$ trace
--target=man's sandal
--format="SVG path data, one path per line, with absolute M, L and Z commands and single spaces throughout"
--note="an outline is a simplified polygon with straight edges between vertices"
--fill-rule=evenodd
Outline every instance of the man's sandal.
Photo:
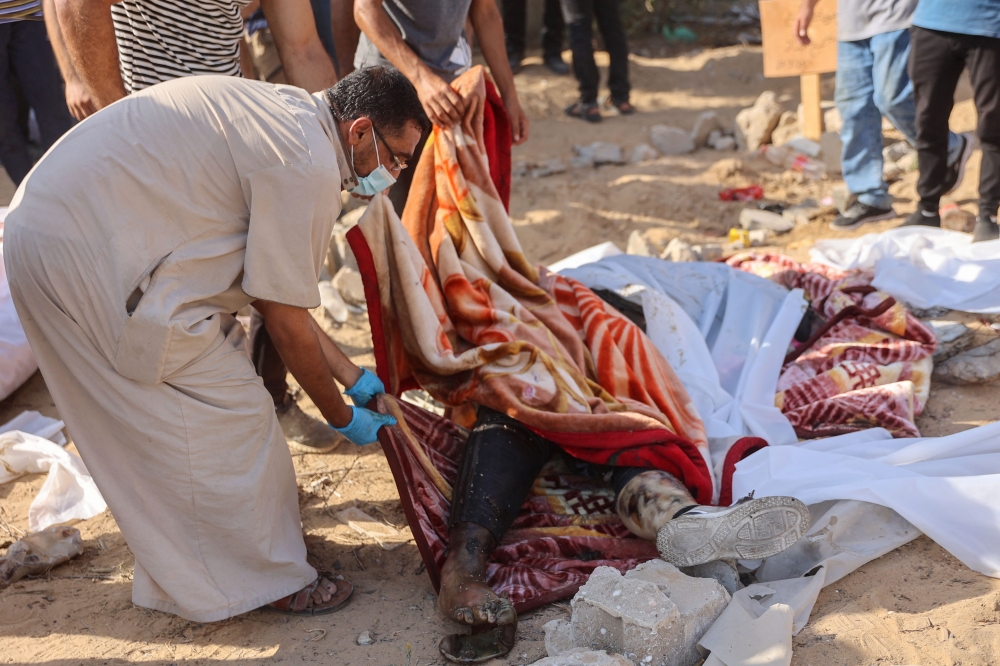
M 261 609 L 266 611 L 299 616 L 307 616 L 320 615 L 334 612 L 346 605 L 354 590 L 354 586 L 350 582 L 343 580 L 335 580 L 330 575 L 319 571 L 319 575 L 315 581 L 301 590 L 264 606 Z M 325 583 L 332 587 L 333 594 L 327 602 L 318 601 L 322 598 L 318 593 L 319 587 Z M 318 594 L 316 599 L 312 598 L 314 593 Z
M 481 663 L 507 655 L 514 646 L 517 627 L 517 615 L 509 599 L 501 598 L 491 603 L 497 619 L 497 624 L 473 626 L 471 634 L 453 634 L 444 637 L 439 645 L 439 651 L 447 660 L 457 663 Z
M 628 101 L 620 101 L 622 102 L 615 101 L 609 96 L 604 102 L 603 107 L 609 111 L 614 112 L 620 115 L 630 115 L 635 113 L 636 111 L 635 107 Z
M 592 123 L 596 123 L 601 122 L 602 118 L 599 106 L 595 103 L 587 103 L 578 100 L 564 110 L 568 116 L 582 119 Z

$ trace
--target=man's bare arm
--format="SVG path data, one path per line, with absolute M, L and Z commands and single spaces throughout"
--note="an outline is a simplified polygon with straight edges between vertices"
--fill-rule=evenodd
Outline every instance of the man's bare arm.
M 334 85 L 338 80 L 332 61 L 320 42 L 309 0 L 261 0 L 261 5 L 281 60 L 285 76 L 290 84 L 303 88 L 309 92 L 318 92 Z
M 341 384 L 347 388 L 353 387 L 362 374 L 361 368 L 354 364 L 322 329 L 318 323 L 313 319 L 313 326 L 328 364 L 333 375 Z
M 77 74 L 89 91 L 96 107 L 100 109 L 124 97 L 126 92 L 119 68 L 118 53 L 110 7 L 114 0 L 55 0 L 56 13 L 68 51 Z
M 43 0 L 43 14 L 48 35 L 61 73 L 64 81 L 66 102 L 70 113 L 78 120 L 82 120 L 97 110 L 89 92 L 77 73 L 66 47 L 61 28 L 58 21 L 54 0 Z
M 426 113 L 433 123 L 443 127 L 449 127 L 462 120 L 462 102 L 458 94 L 442 79 L 429 68 L 403 40 L 397 27 L 382 8 L 382 0 L 356 0 L 354 8 L 355 20 L 362 31 L 375 45 L 381 54 L 413 84 Z
M 520 105 L 506 51 L 502 19 L 495 0 L 472 0 L 469 15 L 483 55 L 496 83 L 500 95 L 503 100 L 510 119 L 514 146 L 523 143 L 528 137 L 528 120 Z
M 325 355 L 311 315 L 307 309 L 264 301 L 254 301 L 253 306 L 263 315 L 266 329 L 286 366 L 302 388 L 311 398 L 325 418 L 334 426 L 340 428 L 347 426 L 352 420 L 353 412 L 345 402 L 334 380 L 334 376 Z
M 802 0 L 799 12 L 795 20 L 793 28 L 796 39 L 803 45 L 807 45 L 811 43 L 808 33 L 808 29 L 813 17 L 814 7 L 820 0 Z

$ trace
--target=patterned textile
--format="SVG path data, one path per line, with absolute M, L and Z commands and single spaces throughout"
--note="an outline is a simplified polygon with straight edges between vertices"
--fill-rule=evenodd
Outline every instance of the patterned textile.
M 434 127 L 416 170 L 402 222 L 381 195 L 374 198 L 350 238 L 365 282 L 379 374 L 391 394 L 419 386 L 443 403 L 460 411 L 478 403 L 509 415 L 579 459 L 598 464 L 638 466 L 668 471 L 683 482 L 697 500 L 708 504 L 713 496 L 710 456 L 703 427 L 681 382 L 646 334 L 583 285 L 527 263 L 490 172 L 485 136 L 501 134 L 483 124 L 488 100 L 485 71 L 477 66 L 451 84 L 467 104 L 463 122 L 450 130 Z
M 913 420 L 921 412 L 929 394 L 933 352 L 936 347 L 936 338 L 930 329 L 906 310 L 902 304 L 897 303 L 875 318 L 860 317 L 844 319 L 829 330 L 809 349 L 783 368 L 777 387 L 776 403 L 802 438 L 836 435 L 873 427 L 884 427 L 896 437 L 919 437 L 919 432 Z M 801 264 L 781 255 L 742 253 L 727 260 L 729 265 L 769 279 L 788 288 L 802 288 L 813 309 L 824 319 L 829 319 L 848 306 L 858 306 L 870 311 L 890 297 L 872 288 L 873 274 L 869 271 L 842 271 L 818 264 Z
M 631 535 L 619 519 L 614 508 L 614 491 L 607 482 L 574 474 L 559 456 L 545 465 L 513 524 L 491 556 L 486 583 L 499 594 L 508 594 L 518 613 L 573 595 L 597 566 L 611 566 L 623 572 L 658 556 L 654 544 Z M 395 414 L 401 426 L 381 429 L 380 440 L 397 484 L 404 511 L 435 589 L 440 587 L 440 569 L 445 560 L 451 495 L 468 432 L 450 421 L 422 409 L 384 395 L 379 397 L 379 412 Z

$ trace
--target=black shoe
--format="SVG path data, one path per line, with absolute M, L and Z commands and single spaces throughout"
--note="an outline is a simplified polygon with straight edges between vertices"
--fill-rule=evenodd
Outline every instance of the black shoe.
M 958 136 L 963 142 L 962 151 L 958 160 L 953 164 L 948 166 L 945 179 L 946 188 L 945 195 L 952 193 L 958 188 L 962 181 L 967 163 L 975 147 L 975 142 L 972 133 L 962 133 Z
M 886 208 L 881 208 L 870 206 L 859 201 L 855 201 L 844 213 L 838 215 L 831 223 L 830 228 L 836 230 L 850 230 L 858 227 L 865 223 L 895 218 L 896 214 L 892 207 Z
M 521 71 L 522 67 L 523 54 L 513 54 L 509 53 L 508 58 L 511 70 L 513 74 L 517 74 Z
M 558 75 L 567 75 L 571 72 L 569 66 L 563 61 L 561 56 L 547 56 L 544 60 L 544 65 L 554 73 Z
M 911 214 L 901 226 L 906 227 L 916 226 L 941 227 L 941 220 L 940 215 L 936 212 L 930 214 L 920 209 Z
M 973 232 L 973 242 L 977 242 L 1000 239 L 1000 228 L 998 225 L 997 218 L 981 215 L 976 218 L 975 226 Z

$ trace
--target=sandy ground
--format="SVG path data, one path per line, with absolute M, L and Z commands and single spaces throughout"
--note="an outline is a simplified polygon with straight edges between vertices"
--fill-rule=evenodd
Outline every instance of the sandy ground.
M 434 593 L 412 541 L 390 552 L 352 532 L 333 517 L 341 509 L 354 505 L 398 528 L 406 529 L 394 482 L 378 444 L 363 448 L 346 446 L 331 454 L 295 456 L 304 531 L 312 561 L 343 574 L 357 586 L 350 607 L 334 615 L 306 620 L 255 612 L 215 624 L 199 624 L 133 606 L 130 599 L 133 558 L 109 512 L 77 525 L 84 537 L 85 555 L 41 578 L 21 581 L 0 594 L 0 663 L 63 665 L 88 662 L 168 664 L 230 661 L 412 666 L 444 663 L 435 647 L 443 634 L 455 630 L 435 610 Z M 717 201 L 718 187 L 760 182 L 770 200 L 793 202 L 826 196 L 837 181 L 808 182 L 744 155 L 704 150 L 636 165 L 572 171 L 547 178 L 516 178 L 510 210 L 529 258 L 545 264 L 607 239 L 623 245 L 632 229 L 643 230 L 661 248 L 675 235 L 697 242 L 717 240 L 735 223 L 742 205 Z M 822 666 L 866 664 L 982 665 L 1000 662 L 1000 582 L 972 572 L 924 537 L 867 565 L 822 592 L 808 627 L 795 640 L 795 666 Z M 729 46 L 670 58 L 632 57 L 633 99 L 641 113 L 631 118 L 609 118 L 598 128 L 565 118 L 560 110 L 575 97 L 571 79 L 553 76 L 534 59 L 517 78 L 524 103 L 533 120 L 531 141 L 515 150 L 515 160 L 569 159 L 572 145 L 602 139 L 630 148 L 648 140 L 650 125 L 665 123 L 690 128 L 699 111 L 715 109 L 728 123 L 763 90 L 773 88 L 791 111 L 798 104 L 797 79 L 763 80 L 759 49 Z M 925 435 L 942 435 L 994 421 L 1000 388 L 935 386 L 919 425 Z M 569 614 L 566 604 L 554 604 L 521 617 L 518 643 L 508 659 L 493 664 L 528 664 L 544 656 L 542 624 Z M 28 505 L 44 481 L 37 474 L 0 487 L 0 517 L 15 529 L 26 530 Z M 0 405 L 0 423 L 28 408 L 59 416 L 39 374 Z M 367 318 L 360 314 L 331 333 L 357 363 L 374 367 Z M 828 228 L 829 214 L 780 238 L 780 251 L 803 260 L 815 239 L 839 235 Z M 976 152 L 964 184 L 951 199 L 974 211 L 979 156 Z M 914 173 L 891 187 L 901 214 L 914 209 Z M 957 131 L 975 128 L 974 110 L 964 90 L 952 120 Z M 8 180 L 0 175 L 0 204 L 14 193 Z M 977 326 L 983 342 L 995 333 L 973 317 L 964 318 Z M 376 639 L 372 646 L 360 647 L 355 640 L 366 629 Z M 894 227 L 898 219 L 841 236 Z M 832 97 L 832 82 L 827 80 L 826 97 Z

